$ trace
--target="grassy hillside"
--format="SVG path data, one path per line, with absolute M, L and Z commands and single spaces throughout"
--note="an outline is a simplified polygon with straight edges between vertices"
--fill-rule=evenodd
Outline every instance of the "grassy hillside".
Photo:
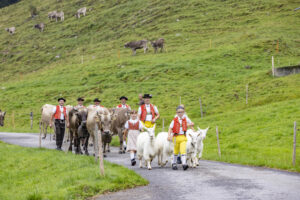
M 203 128 L 207 126 L 211 127 L 206 142 L 205 159 L 218 159 L 216 145 L 215 126 L 219 127 L 221 134 L 222 161 L 264 166 L 300 171 L 300 157 L 298 153 L 296 167 L 291 167 L 293 122 L 300 121 L 299 103 L 300 95 L 300 74 L 279 78 L 273 78 L 270 73 L 271 67 L 271 56 L 275 57 L 275 67 L 300 64 L 300 42 L 299 38 L 300 12 L 292 10 L 300 5 L 294 0 L 239 1 L 203 0 L 179 1 L 170 0 L 162 1 L 114 0 L 110 1 L 78 0 L 63 1 L 59 3 L 53 0 L 35 1 L 24 0 L 16 4 L 1 9 L 0 18 L 0 42 L 1 78 L 0 108 L 8 111 L 5 127 L 0 130 L 11 131 L 38 131 L 39 109 L 45 103 L 55 104 L 57 97 L 64 96 L 67 100 L 67 104 L 75 104 L 77 96 L 85 96 L 87 105 L 91 103 L 93 98 L 100 97 L 103 101 L 103 105 L 110 107 L 117 105 L 119 96 L 128 95 L 130 104 L 137 109 L 137 93 L 150 93 L 154 96 L 153 103 L 157 105 L 166 125 L 170 122 L 175 113 L 175 108 L 179 103 L 179 98 L 186 105 L 187 113 L 196 124 Z M 127 41 L 142 39 L 154 40 L 162 36 L 166 41 L 166 51 L 155 55 L 152 49 L 146 55 L 139 50 L 136 56 L 131 56 L 131 51 L 123 47 Z M 53 10 L 65 10 L 65 21 L 56 23 L 47 21 L 47 13 Z M 77 9 L 84 6 L 94 9 L 85 16 L 77 20 L 73 15 Z M 32 20 L 28 8 L 31 4 L 37 7 L 40 15 Z M 40 22 L 46 22 L 45 32 L 41 33 L 37 30 L 33 29 L 33 25 Z M 11 37 L 3 28 L 16 25 L 17 33 Z M 34 130 L 30 130 L 29 112 L 35 113 Z M 245 102 L 245 85 L 249 84 L 249 97 L 247 106 Z M 199 96 L 202 100 L 205 117 L 200 117 Z M 252 69 L 244 69 L 248 64 Z
M 52 150 L 20 147 L 0 142 L 0 151 L 1 155 L 0 162 L 1 169 L 0 174 L 0 199 L 4 200 L 19 199 L 35 200 L 48 199 L 86 199 L 89 197 L 109 191 L 115 191 L 140 185 L 146 185 L 148 182 L 132 171 L 124 167 L 118 165 L 105 162 L 105 177 L 101 177 L 99 173 L 99 166 L 95 162 L 93 157 L 79 156 L 72 154 L 67 154 Z

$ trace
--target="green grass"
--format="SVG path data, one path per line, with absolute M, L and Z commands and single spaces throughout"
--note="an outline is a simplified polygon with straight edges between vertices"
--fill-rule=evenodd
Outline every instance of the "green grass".
M 211 127 L 205 145 L 204 159 L 208 159 L 285 169 L 299 172 L 299 155 L 296 167 L 292 167 L 292 134 L 294 121 L 300 122 L 299 102 L 300 98 L 300 74 L 279 78 L 273 78 L 270 73 L 271 67 L 271 56 L 275 57 L 275 67 L 299 64 L 300 50 L 299 30 L 300 20 L 300 12 L 292 10 L 300 5 L 294 0 L 237 1 L 231 0 L 224 1 L 202 0 L 180 1 L 168 0 L 164 1 L 154 0 L 150 1 L 126 0 L 99 1 L 93 0 L 81 1 L 73 0 L 54 3 L 49 0 L 42 1 L 36 0 L 24 0 L 19 3 L 1 9 L 0 22 L 2 28 L 15 25 L 18 33 L 11 37 L 5 31 L 0 32 L 0 71 L 0 107 L 8 112 L 3 131 L 38 132 L 39 115 L 41 106 L 46 103 L 56 104 L 57 97 L 64 96 L 67 100 L 67 104 L 75 104 L 77 96 L 85 96 L 87 105 L 91 104 L 93 98 L 100 97 L 107 108 L 118 105 L 118 96 L 125 95 L 129 97 L 129 103 L 133 108 L 137 108 L 137 93 L 153 93 L 152 103 L 156 104 L 167 127 L 174 115 L 180 96 L 189 116 L 196 124 L 203 128 L 207 126 Z M 163 37 L 166 41 L 167 52 L 154 55 L 152 49 L 146 55 L 139 51 L 136 56 L 131 56 L 131 51 L 122 47 L 126 42 L 139 39 L 153 39 Z M 65 21 L 56 23 L 47 21 L 47 12 L 56 9 L 65 11 Z M 72 15 L 77 9 L 84 6 L 95 8 L 79 21 Z M 218 159 L 215 134 L 215 126 L 219 127 L 221 134 L 222 159 Z M 31 3 L 39 10 L 39 17 L 30 20 L 28 8 Z M 40 33 L 32 28 L 34 24 L 41 21 L 46 22 L 45 33 Z M 34 111 L 34 129 L 30 130 L 29 112 Z M 245 104 L 245 84 L 249 84 L 249 104 Z M 205 117 L 200 117 L 199 96 L 202 100 Z M 156 130 L 161 130 L 161 119 Z M 245 65 L 251 65 L 251 69 L 244 69 Z M 280 51 L 275 51 L 278 42 Z M 80 63 L 83 54 L 84 64 Z M 61 58 L 55 58 L 59 53 Z M 114 144 L 119 143 L 114 139 Z
M 82 199 L 106 192 L 111 192 L 142 185 L 148 184 L 148 182 L 131 170 L 121 166 L 104 161 L 105 173 L 105 177 L 100 176 L 99 167 L 93 157 L 84 156 L 80 156 L 69 153 L 60 152 L 52 150 L 31 148 L 27 148 L 6 144 L 0 141 L 0 164 L 1 168 L 0 173 L 0 199 L 4 200 L 19 199 L 33 200 L 50 199 L 56 200 L 61 199 Z

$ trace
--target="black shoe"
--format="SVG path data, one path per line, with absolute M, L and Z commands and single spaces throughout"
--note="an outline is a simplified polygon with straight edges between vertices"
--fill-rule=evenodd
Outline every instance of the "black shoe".
M 174 170 L 178 170 L 177 165 L 178 164 L 174 163 L 172 165 L 172 169 Z
M 182 165 L 183 169 L 183 170 L 187 170 L 189 167 L 189 166 L 185 164 L 186 165 Z
M 179 155 L 177 158 L 177 164 L 182 164 L 181 157 Z
M 57 147 L 56 150 L 62 151 L 61 147 Z
M 131 159 L 131 165 L 134 166 L 136 165 L 136 163 L 135 159 Z

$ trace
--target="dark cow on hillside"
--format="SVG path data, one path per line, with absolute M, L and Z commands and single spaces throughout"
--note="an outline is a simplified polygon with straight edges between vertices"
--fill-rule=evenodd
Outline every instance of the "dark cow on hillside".
M 119 152 L 120 154 L 125 153 L 125 151 L 123 147 L 123 133 L 125 129 L 124 124 L 125 126 L 126 121 L 129 120 L 130 115 L 130 111 L 127 107 L 126 109 L 122 108 L 116 108 L 114 111 L 114 115 L 112 123 L 112 130 L 115 136 L 117 134 L 119 137 L 120 144 L 120 148 Z
M 4 120 L 6 112 L 4 110 L 3 113 L 0 109 L 0 126 L 4 126 Z
M 87 147 L 89 135 L 87 131 L 86 125 L 87 117 L 87 109 L 85 108 L 77 108 L 79 109 L 74 108 L 69 112 L 70 128 L 69 126 L 70 134 L 70 142 L 69 151 L 72 151 L 72 145 L 74 142 L 75 152 L 77 154 L 82 154 L 82 152 L 80 146 L 80 141 L 84 141 L 83 142 L 85 153 L 86 154 L 88 155 L 88 149 Z
M 136 50 L 139 49 L 144 49 L 144 53 L 146 53 L 148 49 L 147 43 L 149 42 L 146 40 L 140 40 L 138 41 L 133 41 L 129 42 L 124 45 L 125 48 L 131 48 L 132 50 L 133 55 L 136 55 Z
M 154 53 L 157 53 L 158 48 L 160 48 L 160 52 L 162 52 L 164 47 L 164 42 L 166 41 L 162 38 L 159 39 L 155 41 L 151 41 L 151 44 L 154 49 Z
M 45 25 L 44 23 L 38 23 L 40 24 L 35 24 L 34 27 L 35 28 L 39 29 L 41 33 L 42 32 L 43 32 Z

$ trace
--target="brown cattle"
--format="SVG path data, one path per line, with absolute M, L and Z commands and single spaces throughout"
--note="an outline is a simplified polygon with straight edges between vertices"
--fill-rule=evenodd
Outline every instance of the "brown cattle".
M 70 133 L 70 142 L 69 151 L 72 151 L 72 144 L 74 140 L 75 153 L 78 154 L 82 154 L 82 152 L 80 146 L 80 141 L 81 137 L 83 137 L 84 145 L 85 154 L 88 155 L 87 143 L 89 135 L 83 134 L 79 135 L 78 131 L 79 127 L 82 133 L 82 129 L 86 128 L 87 113 L 87 109 L 83 107 L 78 109 L 73 108 L 73 109 L 69 111 L 69 115 L 70 125 L 69 129 Z
M 87 108 L 88 109 L 87 126 L 88 131 L 92 139 L 94 148 L 95 156 L 96 160 L 97 159 L 99 155 L 98 142 L 98 134 L 101 134 L 102 143 L 104 151 L 105 151 L 105 149 L 106 143 L 110 143 L 111 139 L 111 126 L 112 114 L 107 108 L 103 107 L 95 107 L 92 105 Z
M 4 110 L 3 113 L 0 109 L 0 126 L 4 126 L 4 121 L 6 112 Z
M 147 45 L 148 41 L 146 40 L 138 40 L 140 41 L 135 41 L 129 42 L 124 45 L 125 48 L 131 48 L 132 50 L 133 55 L 136 55 L 136 50 L 139 49 L 144 49 L 144 53 L 146 53 L 148 49 L 148 46 Z
M 113 133 L 118 135 L 119 137 L 120 144 L 120 148 L 119 152 L 120 154 L 125 153 L 125 151 L 123 147 L 123 133 L 125 129 L 124 124 L 125 126 L 126 121 L 129 120 L 130 116 L 130 111 L 127 107 L 126 109 L 122 108 L 116 108 L 114 111 L 114 118 L 112 122 L 112 129 Z
M 161 38 L 155 41 L 151 41 L 151 44 L 154 49 L 154 53 L 157 53 L 158 48 L 160 48 L 160 52 L 162 52 L 164 47 L 164 42 L 165 42 L 163 38 Z

